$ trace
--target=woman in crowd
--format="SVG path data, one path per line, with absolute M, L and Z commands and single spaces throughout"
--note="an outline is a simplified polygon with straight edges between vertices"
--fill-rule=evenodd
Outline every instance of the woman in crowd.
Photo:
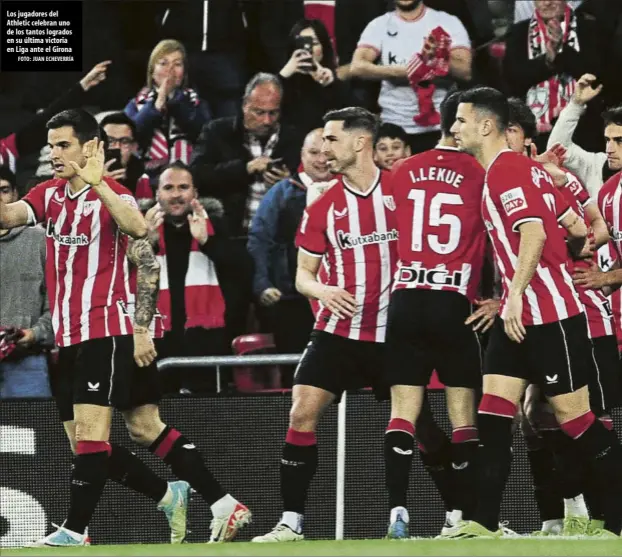
M 284 91 L 282 107 L 282 121 L 295 127 L 303 135 L 316 128 L 323 127 L 322 117 L 327 111 L 351 105 L 348 85 L 337 78 L 335 54 L 327 29 L 320 20 L 301 19 L 292 27 L 289 37 L 291 56 L 279 73 L 283 83 Z
M 187 56 L 183 44 L 178 41 L 168 39 L 158 43 L 151 53 L 147 67 L 146 86 L 125 106 L 125 113 L 136 122 L 138 138 L 147 160 L 146 165 L 147 171 L 153 176 L 157 175 L 160 168 L 177 160 L 189 164 L 193 141 L 197 139 L 202 127 L 211 117 L 205 102 L 200 99 L 197 91 L 188 87 Z

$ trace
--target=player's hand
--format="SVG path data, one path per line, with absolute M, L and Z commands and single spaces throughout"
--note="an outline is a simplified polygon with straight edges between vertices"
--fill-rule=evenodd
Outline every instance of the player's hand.
M 340 319 L 353 318 L 358 308 L 355 297 L 344 289 L 334 286 L 325 286 L 322 294 L 319 298 L 323 305 L 327 308 Z
M 510 294 L 507 299 L 505 308 L 504 325 L 505 332 L 510 339 L 520 344 L 524 339 L 526 334 L 526 330 L 522 322 L 523 302 L 522 296 L 514 294 Z
M 560 168 L 564 166 L 565 158 L 568 149 L 559 143 L 554 144 L 552 147 L 541 154 L 538 154 L 537 147 L 535 143 L 530 144 L 530 157 L 534 160 L 543 164 L 550 163 Z
M 159 229 L 163 222 L 165 214 L 159 203 L 157 203 L 147 211 L 145 215 L 145 219 L 148 230 L 148 238 L 152 246 L 156 246 L 159 241 Z
M 99 63 L 94 66 L 79 82 L 82 88 L 85 92 L 94 87 L 106 79 L 106 72 L 108 68 L 109 64 L 111 64 L 112 60 L 108 60 Z
M 147 367 L 153 362 L 157 355 L 157 354 L 150 332 L 148 328 L 135 325 L 133 334 L 134 344 L 134 360 L 139 367 Z
M 609 276 L 607 272 L 601 271 L 595 262 L 591 262 L 590 268 L 582 268 L 576 269 L 572 277 L 574 284 L 586 289 L 601 289 L 604 287 L 609 286 Z
M 248 175 L 257 173 L 262 174 L 266 171 L 268 164 L 273 160 L 269 157 L 265 156 L 261 156 L 252 160 L 247 163 L 247 171 Z
M 592 74 L 585 74 L 577 81 L 573 99 L 578 105 L 585 105 L 599 94 L 602 90 L 603 85 L 602 84 L 597 87 L 592 87 L 597 78 Z
M 485 332 L 492 327 L 497 316 L 500 305 L 500 300 L 492 299 L 486 299 L 482 300 L 475 300 L 475 304 L 479 308 L 469 316 L 465 322 L 466 325 L 473 325 L 473 330 L 476 331 Z
M 550 174 L 553 179 L 554 184 L 558 187 L 564 186 L 568 181 L 568 177 L 566 173 L 554 164 L 546 161 L 543 165 L 544 169 Z
M 105 158 L 104 147 L 104 142 L 95 138 L 86 142 L 83 147 L 83 154 L 86 159 L 85 167 L 80 167 L 76 162 L 70 161 L 69 163 L 80 178 L 86 183 L 95 188 L 101 184 L 104 173 Z
M 276 288 L 272 287 L 264 290 L 261 294 L 259 298 L 261 305 L 268 307 L 273 305 L 280 301 L 282 296 L 282 292 Z
M 207 221 L 209 218 L 205 209 L 197 199 L 193 199 L 191 202 L 192 212 L 188 217 L 190 232 L 192 236 L 200 245 L 204 245 L 208 241 L 209 237 L 207 230 Z

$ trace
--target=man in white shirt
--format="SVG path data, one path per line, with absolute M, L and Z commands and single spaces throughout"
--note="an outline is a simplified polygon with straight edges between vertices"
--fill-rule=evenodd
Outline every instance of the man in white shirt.
M 440 136 L 440 116 L 438 109 L 447 92 L 443 86 L 434 84 L 433 79 L 447 75 L 453 78 L 466 81 L 470 80 L 472 60 L 471 45 L 466 29 L 457 17 L 426 7 L 422 0 L 395 0 L 395 10 L 378 17 L 370 22 L 362 33 L 350 67 L 351 77 L 383 81 L 378 99 L 382 122 L 395 124 L 401 127 L 408 133 L 410 146 L 413 154 L 432 148 Z

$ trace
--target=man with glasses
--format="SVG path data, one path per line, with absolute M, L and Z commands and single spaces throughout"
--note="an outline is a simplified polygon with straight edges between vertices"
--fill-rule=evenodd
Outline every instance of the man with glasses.
M 105 174 L 128 188 L 135 195 L 140 207 L 142 200 L 150 200 L 154 198 L 153 189 L 150 184 L 149 177 L 145 172 L 144 163 L 139 153 L 136 137 L 136 125 L 124 112 L 114 112 L 104 117 L 100 123 L 100 131 L 106 145 L 106 153 Z

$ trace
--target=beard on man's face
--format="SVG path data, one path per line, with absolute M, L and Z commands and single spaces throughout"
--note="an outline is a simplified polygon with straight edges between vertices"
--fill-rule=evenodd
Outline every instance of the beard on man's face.
M 395 4 L 397 8 L 398 8 L 402 11 L 413 11 L 421 4 L 422 0 L 396 0 Z

